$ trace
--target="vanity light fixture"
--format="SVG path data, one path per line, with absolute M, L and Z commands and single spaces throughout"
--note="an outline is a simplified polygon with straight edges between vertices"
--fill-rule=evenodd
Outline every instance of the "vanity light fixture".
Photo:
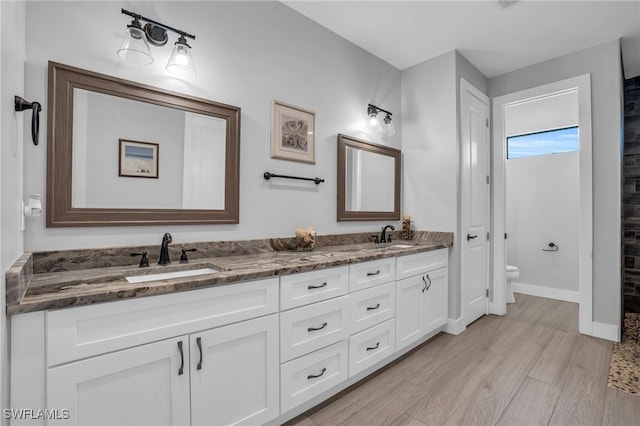
M 394 126 L 392 120 L 392 113 L 388 111 L 368 103 L 367 112 L 369 119 L 369 129 L 378 129 L 383 135 L 388 136 L 392 136 L 396 134 Z M 380 124 L 378 116 L 379 113 L 385 113 L 383 120 L 383 125 Z
M 127 33 L 124 41 L 117 53 L 120 58 L 128 62 L 143 65 L 150 64 L 154 61 L 150 52 L 149 43 L 155 46 L 164 46 L 168 41 L 167 31 L 172 31 L 180 35 L 174 45 L 174 49 L 166 66 L 166 70 L 175 75 L 182 77 L 197 74 L 191 53 L 191 47 L 187 43 L 186 37 L 195 40 L 195 35 L 190 34 L 153 20 L 136 13 L 121 8 L 122 13 L 133 18 L 132 22 L 127 27 Z M 146 23 L 143 28 L 140 21 L 145 21 Z

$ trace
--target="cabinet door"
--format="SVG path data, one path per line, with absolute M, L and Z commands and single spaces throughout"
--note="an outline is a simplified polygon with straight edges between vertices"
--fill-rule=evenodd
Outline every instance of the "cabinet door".
M 402 279 L 396 282 L 396 350 L 402 349 L 422 337 L 423 322 L 422 309 L 422 291 L 423 285 L 422 275 Z
M 50 409 L 69 409 L 69 419 L 49 420 L 46 424 L 83 425 L 188 425 L 190 421 L 188 353 L 188 338 L 182 337 L 162 341 L 79 361 L 49 369 L 47 373 L 47 404 Z
M 447 323 L 448 283 L 448 268 L 442 268 L 424 274 L 427 285 L 423 287 L 423 292 L 422 294 L 424 307 L 423 310 L 423 334 L 429 333 Z
M 190 335 L 191 361 L 191 416 L 193 425 L 263 424 L 279 415 L 279 393 L 278 314 L 268 316 Z

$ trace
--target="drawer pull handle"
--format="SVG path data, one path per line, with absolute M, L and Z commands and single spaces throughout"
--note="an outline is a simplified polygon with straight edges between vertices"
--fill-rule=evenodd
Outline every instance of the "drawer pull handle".
M 308 380 L 316 378 L 323 376 L 326 371 L 326 368 L 323 368 L 320 374 L 316 375 L 308 375 L 307 378 Z
M 367 311 L 371 310 L 375 310 L 379 308 L 380 307 L 380 303 L 379 302 L 376 306 L 372 307 L 367 307 Z
M 198 363 L 197 366 L 197 370 L 201 370 L 202 368 L 202 360 L 203 362 L 202 351 L 201 338 L 199 337 L 197 338 L 196 339 L 196 343 L 198 347 L 199 351 L 200 358 Z
M 308 332 L 317 331 L 325 328 L 328 324 L 329 323 L 325 322 L 319 327 L 310 327 L 308 328 Z
M 375 276 L 379 274 L 380 274 L 380 272 L 382 271 L 378 270 L 375 272 L 369 272 L 368 271 L 367 276 Z
M 182 341 L 178 341 L 177 343 L 181 358 L 181 364 L 178 371 L 178 375 L 183 375 L 184 365 L 183 343 Z
M 308 288 L 309 290 L 322 288 L 327 286 L 327 282 L 323 282 L 321 285 L 313 286 L 314 285 L 309 285 Z
M 369 351 L 373 350 L 378 349 L 380 342 L 377 342 L 375 346 L 371 347 L 367 347 L 366 350 Z
M 425 285 L 424 286 L 422 289 L 422 293 L 429 290 L 431 286 L 432 282 L 428 274 L 427 273 L 424 277 L 423 275 L 422 279 Z M 426 280 L 425 277 L 426 276 Z M 428 283 L 427 281 L 428 279 Z

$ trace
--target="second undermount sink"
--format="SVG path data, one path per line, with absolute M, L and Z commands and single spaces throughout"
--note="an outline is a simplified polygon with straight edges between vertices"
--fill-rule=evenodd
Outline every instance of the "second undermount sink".
M 202 268 L 198 269 L 161 273 L 145 275 L 131 276 L 126 277 L 126 280 L 130 283 L 139 283 L 162 280 L 180 278 L 190 277 L 194 276 L 212 274 L 218 272 L 217 270 L 210 268 Z

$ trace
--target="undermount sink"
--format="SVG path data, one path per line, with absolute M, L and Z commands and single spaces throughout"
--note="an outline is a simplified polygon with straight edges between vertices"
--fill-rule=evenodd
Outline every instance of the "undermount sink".
M 125 279 L 130 283 L 142 283 L 146 282 L 170 279 L 181 278 L 189 277 L 194 276 L 212 274 L 218 272 L 217 270 L 210 268 L 202 268 L 198 269 L 160 273 L 147 275 L 129 276 Z
M 398 244 L 390 246 L 390 248 L 410 248 L 414 247 L 413 245 L 405 244 Z

